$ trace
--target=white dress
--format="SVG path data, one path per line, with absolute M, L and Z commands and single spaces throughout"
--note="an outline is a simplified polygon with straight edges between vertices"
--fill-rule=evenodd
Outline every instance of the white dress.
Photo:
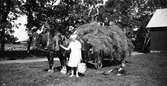
M 71 50 L 70 56 L 68 64 L 68 66 L 73 67 L 77 67 L 80 62 L 82 58 L 81 53 L 81 43 L 79 41 L 75 40 L 75 41 L 70 42 L 69 47 Z

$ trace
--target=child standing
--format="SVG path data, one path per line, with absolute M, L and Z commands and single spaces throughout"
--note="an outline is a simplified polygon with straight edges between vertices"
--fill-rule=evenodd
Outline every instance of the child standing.
M 71 42 L 70 42 L 68 47 L 67 48 L 62 45 L 59 46 L 66 50 L 70 50 L 71 48 L 70 58 L 69 59 L 68 66 L 71 67 L 71 73 L 70 77 L 73 77 L 74 76 L 74 72 L 75 68 L 77 68 L 76 73 L 76 77 L 79 77 L 78 72 L 78 65 L 81 61 L 82 58 L 81 53 L 81 44 L 77 39 L 76 40 L 77 36 L 78 35 L 75 34 L 71 35 L 70 40 L 71 38 Z

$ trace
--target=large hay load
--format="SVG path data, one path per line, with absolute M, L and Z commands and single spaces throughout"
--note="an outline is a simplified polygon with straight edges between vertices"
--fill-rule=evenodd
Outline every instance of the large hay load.
M 110 59 L 115 60 L 122 62 L 124 61 L 126 57 L 128 57 L 131 53 L 131 49 L 132 51 L 133 46 L 131 42 L 127 37 L 125 33 L 123 32 L 121 28 L 114 24 L 115 25 L 109 26 L 102 26 L 97 23 L 97 22 L 93 22 L 89 24 L 82 25 L 79 27 L 78 28 L 75 33 L 78 34 L 78 35 L 81 40 L 83 44 L 83 47 L 84 51 L 89 52 L 91 49 L 93 52 L 93 59 L 94 57 L 96 64 L 97 62 L 96 68 L 100 68 L 102 67 L 102 63 L 103 59 L 104 58 L 106 57 Z M 86 57 L 86 58 L 87 59 L 89 56 Z

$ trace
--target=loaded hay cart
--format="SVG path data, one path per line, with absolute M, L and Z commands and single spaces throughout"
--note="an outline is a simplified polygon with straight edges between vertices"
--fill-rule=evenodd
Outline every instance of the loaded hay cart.
M 82 47 L 83 53 L 83 57 L 84 61 L 88 62 L 90 60 L 94 60 L 95 64 L 95 67 L 98 69 L 102 68 L 103 64 L 103 60 L 106 58 L 111 59 L 109 60 L 114 60 L 118 61 L 122 63 L 126 63 L 125 62 L 126 57 L 130 56 L 133 48 L 132 42 L 128 39 L 126 35 L 122 30 L 121 28 L 114 24 L 111 26 L 102 26 L 100 25 L 96 22 L 92 22 L 92 23 L 81 25 L 74 33 L 78 35 L 80 40 L 81 41 L 83 45 Z

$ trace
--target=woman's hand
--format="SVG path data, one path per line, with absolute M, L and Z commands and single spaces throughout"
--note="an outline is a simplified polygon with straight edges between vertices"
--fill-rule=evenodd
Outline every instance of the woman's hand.
M 59 45 L 62 49 L 64 46 L 60 44 L 61 45 Z
M 67 50 L 69 50 L 69 47 L 67 47 L 67 48 L 60 44 L 59 46 L 64 49 Z

